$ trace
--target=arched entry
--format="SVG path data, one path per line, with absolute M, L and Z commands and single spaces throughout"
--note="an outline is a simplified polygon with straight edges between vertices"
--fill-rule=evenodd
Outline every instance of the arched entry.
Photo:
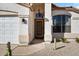
M 44 3 L 34 3 L 33 6 L 34 18 L 34 40 L 32 40 L 32 42 L 30 43 L 35 44 L 44 42 Z
M 35 23 L 35 30 L 34 28 L 35 32 L 34 30 L 35 35 L 35 39 L 44 39 L 44 4 L 42 3 L 37 3 L 39 4 L 35 4 L 35 12 L 34 10 L 35 14 L 35 20 L 34 25 Z

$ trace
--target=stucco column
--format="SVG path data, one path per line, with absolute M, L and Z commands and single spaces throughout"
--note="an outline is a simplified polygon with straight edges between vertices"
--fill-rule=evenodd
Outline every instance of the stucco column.
M 51 3 L 45 3 L 45 27 L 44 40 L 45 42 L 49 42 L 49 44 L 52 40 L 52 32 L 51 34 L 52 29 L 51 31 L 52 27 L 51 28 L 52 24 L 52 17 L 51 13 L 52 15 L 51 10 Z

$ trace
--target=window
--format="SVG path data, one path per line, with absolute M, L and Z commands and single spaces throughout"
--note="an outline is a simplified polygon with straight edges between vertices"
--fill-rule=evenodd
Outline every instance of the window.
M 53 16 L 53 32 L 55 33 L 59 33 L 70 32 L 71 30 L 71 23 L 70 16 L 66 15 L 55 15 L 57 16 Z

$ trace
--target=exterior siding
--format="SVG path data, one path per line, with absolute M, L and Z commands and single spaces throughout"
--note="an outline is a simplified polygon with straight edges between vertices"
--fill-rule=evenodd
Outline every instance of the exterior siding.
M 51 8 L 51 3 L 46 3 L 45 6 L 45 22 L 44 27 L 45 25 L 45 29 L 44 32 L 45 30 L 44 35 L 44 41 L 49 42 L 53 41 L 52 40 L 52 35 L 51 30 L 52 32 L 51 28 L 52 30 L 52 15 L 51 11 L 52 13 Z M 48 13 L 48 11 L 49 11 L 49 12 Z
M 29 22 L 28 26 L 30 27 L 28 27 L 29 31 L 29 44 L 34 38 L 34 18 L 35 20 L 34 15 L 35 15 L 33 11 L 29 10 L 29 21 L 27 22 Z
M 72 14 L 71 21 L 71 33 L 79 33 L 79 14 L 73 12 L 69 12 Z

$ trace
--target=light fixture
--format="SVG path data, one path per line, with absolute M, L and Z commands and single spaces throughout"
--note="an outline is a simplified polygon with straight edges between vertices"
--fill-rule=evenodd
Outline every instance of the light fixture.
M 23 17 L 22 22 L 25 24 L 27 24 L 27 22 Z

